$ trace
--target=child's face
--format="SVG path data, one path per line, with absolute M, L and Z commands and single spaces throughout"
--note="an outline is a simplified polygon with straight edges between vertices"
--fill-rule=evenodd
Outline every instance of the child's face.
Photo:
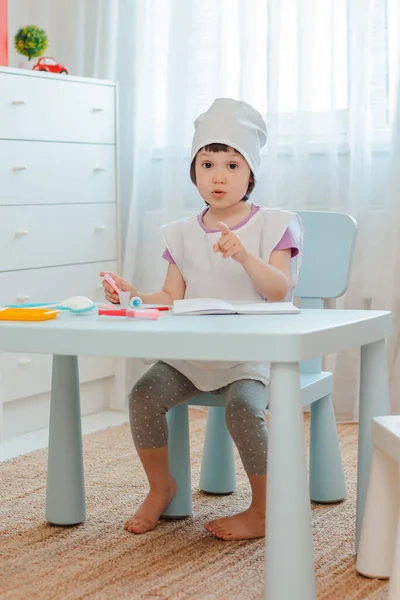
M 207 151 L 204 149 L 200 150 L 196 157 L 195 169 L 196 177 L 196 182 L 198 190 L 203 199 L 211 206 L 215 208 L 227 208 L 240 202 L 247 192 L 251 171 L 247 162 L 240 153 L 229 147 L 228 151 L 215 152 Z

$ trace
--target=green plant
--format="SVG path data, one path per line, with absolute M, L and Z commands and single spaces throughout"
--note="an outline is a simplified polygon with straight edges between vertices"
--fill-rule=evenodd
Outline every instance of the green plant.
M 45 31 L 34 25 L 29 25 L 19 29 L 14 37 L 14 44 L 17 52 L 25 56 L 30 60 L 41 55 L 47 48 L 48 44 L 48 39 Z

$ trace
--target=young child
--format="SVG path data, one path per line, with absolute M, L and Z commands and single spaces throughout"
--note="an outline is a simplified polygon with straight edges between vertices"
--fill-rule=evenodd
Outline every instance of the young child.
M 199 216 L 187 218 L 165 225 L 162 230 L 166 245 L 163 257 L 170 263 L 162 290 L 154 293 L 141 293 L 125 280 L 111 273 L 121 288 L 142 299 L 144 303 L 171 304 L 179 298 L 213 297 L 233 301 L 280 301 L 291 298 L 297 275 L 302 242 L 302 226 L 295 213 L 258 206 L 247 202 L 255 184 L 260 161 L 260 148 L 266 144 L 266 126 L 260 114 L 245 102 L 220 97 L 195 122 L 195 132 L 192 146 L 190 176 L 207 206 Z M 174 495 L 177 486 L 169 471 L 167 441 L 168 436 L 166 414 L 169 409 L 195 396 L 199 390 L 223 394 L 226 402 L 226 423 L 238 450 L 251 485 L 252 499 L 250 507 L 245 512 L 206 523 L 205 528 L 216 537 L 226 540 L 250 539 L 265 536 L 265 520 L 267 449 L 267 432 L 265 416 L 268 400 L 269 369 L 267 364 L 255 362 L 236 363 L 203 361 L 165 360 L 154 364 L 134 386 L 129 397 L 129 407 L 132 436 L 150 485 L 149 494 L 134 515 L 127 520 L 124 529 L 137 534 L 152 530 Z M 106 300 L 118 303 L 118 297 L 107 283 L 103 282 Z

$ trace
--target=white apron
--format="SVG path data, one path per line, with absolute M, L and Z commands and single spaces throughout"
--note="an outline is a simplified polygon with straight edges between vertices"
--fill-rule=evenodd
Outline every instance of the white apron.
M 198 216 L 194 216 L 170 223 L 162 227 L 162 233 L 167 247 L 183 277 L 186 284 L 185 298 L 216 298 L 228 301 L 259 302 L 265 300 L 257 291 L 248 275 L 240 264 L 232 259 L 222 259 L 221 253 L 214 253 L 213 246 L 221 236 L 220 232 L 208 233 L 202 229 L 198 221 Z M 299 248 L 299 255 L 292 259 L 290 291 L 285 299 L 290 301 L 293 296 L 293 289 L 297 282 L 302 247 L 303 231 L 300 219 L 296 213 L 275 209 L 262 208 L 252 216 L 250 220 L 234 232 L 240 239 L 248 252 L 268 263 L 271 253 L 281 239 L 289 225 L 292 234 Z M 163 360 L 183 374 L 199 389 L 203 391 L 217 390 L 235 381 L 243 379 L 254 379 L 269 385 L 269 364 L 260 362 L 196 361 L 174 360 Z

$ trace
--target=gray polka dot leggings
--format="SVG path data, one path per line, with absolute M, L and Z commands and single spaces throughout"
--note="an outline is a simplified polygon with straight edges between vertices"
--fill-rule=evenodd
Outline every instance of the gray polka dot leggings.
M 136 448 L 144 449 L 159 448 L 167 445 L 168 433 L 166 414 L 169 409 L 194 397 L 200 392 L 189 379 L 172 367 L 162 362 L 157 362 L 136 383 L 129 396 L 129 411 L 131 431 Z M 247 379 L 236 381 L 213 393 L 224 395 L 226 404 L 226 425 L 237 447 L 246 472 L 255 475 L 266 474 L 268 433 L 264 414 L 268 404 L 268 388 L 260 381 Z

